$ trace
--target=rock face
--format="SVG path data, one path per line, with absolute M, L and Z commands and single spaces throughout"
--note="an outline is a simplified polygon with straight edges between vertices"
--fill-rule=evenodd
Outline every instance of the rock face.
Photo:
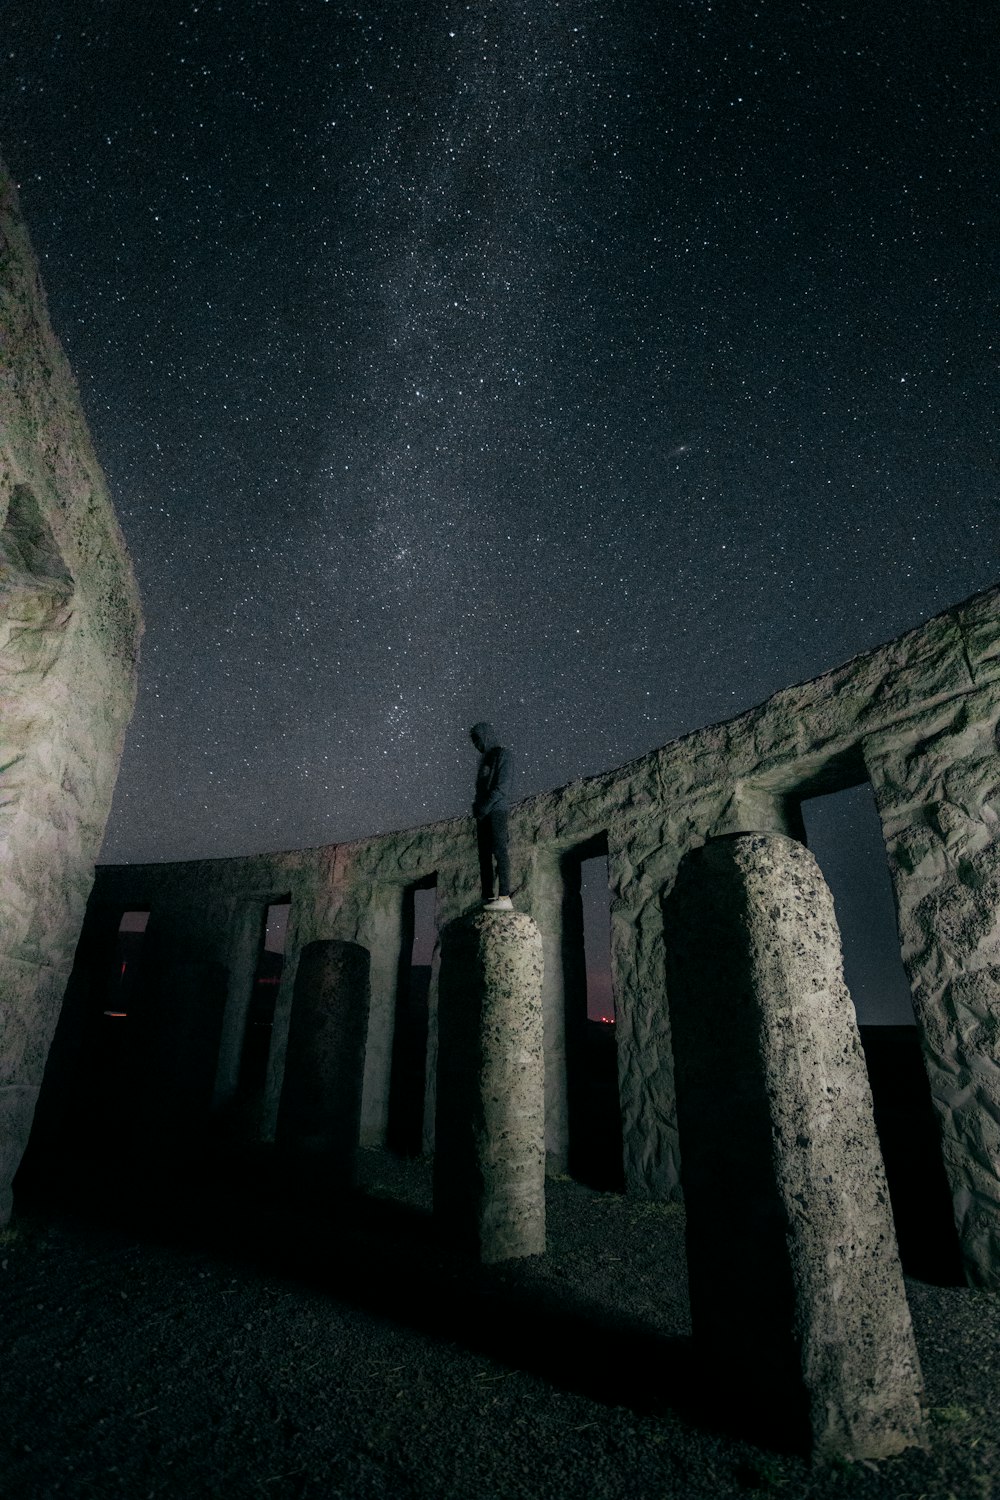
M 0 1002 L 0 1223 L 10 1211 L 10 1181 L 26 1142 L 108 815 L 124 733 L 133 708 L 140 618 L 135 582 L 64 354 L 52 333 L 34 259 L 10 179 L 0 163 Z
M 1000 825 L 1000 757 L 997 745 L 998 688 L 995 682 L 907 726 L 906 734 L 871 735 L 865 744 L 866 761 L 882 819 L 896 897 L 902 953 L 909 974 L 933 1100 L 940 1119 L 945 1167 L 952 1185 L 956 1222 L 971 1282 L 994 1286 L 1000 1271 Z
M 541 997 L 543 966 L 541 937 L 533 921 L 523 913 L 482 910 L 451 923 L 443 935 L 439 1008 L 439 1038 L 434 1169 L 434 1215 L 443 1232 L 485 1263 L 545 1252 L 544 1050 Z
M 665 909 L 667 968 L 686 1219 L 692 1327 L 702 1352 L 739 1407 L 756 1398 L 764 1410 L 799 1413 L 800 1438 L 818 1455 L 881 1458 L 922 1440 L 921 1377 L 899 1261 L 867 1074 L 852 1003 L 844 982 L 833 901 L 814 859 L 802 845 L 781 834 L 745 834 L 713 841 L 685 857 Z
M 610 882 L 612 967 L 625 1176 L 629 1192 L 665 1198 L 681 1194 L 662 911 L 683 856 L 715 836 L 745 831 L 802 836 L 801 800 L 871 780 L 881 813 L 898 903 L 900 930 L 969 1280 L 1000 1283 L 1000 1228 L 997 979 L 1000 969 L 998 829 L 1000 825 L 1000 589 L 994 588 L 812 681 L 786 689 L 730 722 L 701 729 L 615 770 L 527 799 L 510 811 L 511 847 L 518 908 L 532 917 L 542 937 L 547 1153 L 557 1170 L 564 1170 L 569 1146 L 567 1009 L 577 1003 L 582 941 L 577 886 L 581 858 L 606 847 Z M 227 860 L 100 869 L 87 919 L 87 933 L 113 932 L 124 909 L 149 908 L 149 952 L 174 950 L 227 967 L 229 983 L 216 1095 L 230 1087 L 267 904 L 291 893 L 288 945 L 275 1014 L 263 1132 L 273 1136 L 298 959 L 307 943 L 334 938 L 359 943 L 371 954 L 371 990 L 361 1127 L 363 1143 L 383 1143 L 387 1129 L 397 992 L 409 959 L 403 917 L 414 887 L 436 885 L 438 931 L 476 904 L 478 867 L 472 819 L 457 819 L 347 844 Z M 439 953 L 430 976 L 424 1145 L 433 1148 Z

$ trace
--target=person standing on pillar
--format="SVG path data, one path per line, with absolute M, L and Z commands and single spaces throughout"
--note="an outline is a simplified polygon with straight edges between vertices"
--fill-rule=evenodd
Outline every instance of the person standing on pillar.
M 511 773 L 511 755 L 509 749 L 500 744 L 493 726 L 487 722 L 479 722 L 470 729 L 470 738 L 481 757 L 477 774 L 475 798 L 472 809 L 476 827 L 484 907 L 491 909 L 512 910 L 508 843 L 508 795 Z M 499 887 L 499 894 L 494 897 L 494 859 Z

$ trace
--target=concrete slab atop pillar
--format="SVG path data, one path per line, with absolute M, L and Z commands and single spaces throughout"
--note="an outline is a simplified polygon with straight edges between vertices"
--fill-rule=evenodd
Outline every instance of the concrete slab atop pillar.
M 831 895 L 808 849 L 781 834 L 743 834 L 710 842 L 684 859 L 665 909 L 668 992 L 674 1049 L 682 1182 L 688 1219 L 688 1252 L 693 1331 L 704 1356 L 739 1406 L 755 1402 L 762 1417 L 779 1412 L 786 1431 L 820 1455 L 880 1458 L 922 1441 L 921 1375 L 907 1307 L 865 1065 L 851 999 L 843 981 L 840 945 Z
M 276 1145 L 285 1152 L 314 1164 L 331 1186 L 347 1186 L 353 1182 L 359 1134 L 370 997 L 370 956 L 367 949 L 351 941 L 329 940 L 307 944 L 299 959 L 291 1011 L 283 1083 L 277 1119 Z
M 542 940 L 536 924 L 523 912 L 481 911 L 454 921 L 443 931 L 439 997 L 439 1040 L 434 1172 L 434 1213 L 440 1227 L 461 1246 L 486 1263 L 545 1252 L 544 1056 L 542 1006 Z

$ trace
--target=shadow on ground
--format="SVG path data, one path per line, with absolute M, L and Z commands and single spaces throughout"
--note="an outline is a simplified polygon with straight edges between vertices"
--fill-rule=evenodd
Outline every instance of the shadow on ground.
M 401 1200 L 372 1182 L 324 1203 L 315 1190 L 304 1190 L 271 1147 L 219 1148 L 177 1154 L 119 1153 L 110 1161 L 78 1153 L 55 1164 L 36 1161 L 17 1180 L 19 1210 L 82 1221 L 148 1244 L 202 1251 L 245 1271 L 279 1277 L 331 1297 L 338 1303 L 484 1356 L 564 1390 L 610 1406 L 653 1415 L 671 1410 L 696 1426 L 794 1452 L 800 1445 L 792 1431 L 748 1391 L 732 1411 L 720 1405 L 714 1372 L 701 1366 L 688 1333 L 666 1333 L 622 1309 L 627 1296 L 608 1302 L 586 1296 L 550 1269 L 548 1255 L 482 1268 L 450 1250 L 439 1238 L 428 1206 Z

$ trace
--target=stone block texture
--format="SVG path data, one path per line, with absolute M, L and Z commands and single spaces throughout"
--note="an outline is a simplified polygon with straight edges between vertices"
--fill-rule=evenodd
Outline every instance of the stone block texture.
M 902 957 L 909 976 L 941 1138 L 967 1276 L 972 1285 L 995 1285 L 1000 1271 L 1000 819 L 1000 752 L 997 741 L 1000 692 L 994 684 L 908 726 L 907 736 L 874 734 L 865 740 L 865 757 L 882 819 L 897 906 Z
M 542 1008 L 542 939 L 533 921 L 523 913 L 481 911 L 452 923 L 442 938 L 434 1175 L 434 1216 L 442 1232 L 455 1244 L 487 1263 L 545 1252 L 544 1056 Z
M 668 986 L 673 1032 L 693 1333 L 701 1352 L 738 1404 L 747 1405 L 752 1395 L 768 1409 L 798 1416 L 801 1437 L 819 1455 L 879 1458 L 922 1440 L 921 1377 L 899 1261 L 860 1037 L 844 979 L 832 898 L 813 857 L 801 844 L 779 834 L 747 834 L 716 840 L 686 857 L 665 908 Z
M 133 709 L 140 615 L 134 578 L 63 351 L 52 333 L 35 262 L 12 183 L 0 162 L 0 1122 L 0 1217 L 9 1211 L 9 1181 L 24 1148 L 102 841 L 125 731 Z
M 276 1134 L 277 1146 L 290 1155 L 313 1160 L 329 1184 L 348 1185 L 353 1182 L 360 1125 L 366 1036 L 368 1028 L 370 995 L 370 955 L 359 944 L 333 940 L 310 943 L 301 955 L 295 984 Z

